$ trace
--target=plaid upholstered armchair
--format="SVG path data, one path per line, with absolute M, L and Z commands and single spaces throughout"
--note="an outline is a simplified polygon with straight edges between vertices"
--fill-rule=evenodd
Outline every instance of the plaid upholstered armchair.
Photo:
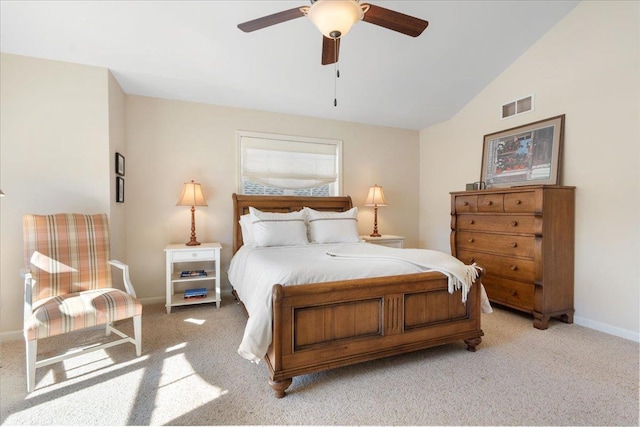
M 141 355 L 141 324 L 142 306 L 129 279 L 128 265 L 110 259 L 108 222 L 105 214 L 86 215 L 80 214 L 56 214 L 52 215 L 24 215 L 23 222 L 25 265 L 29 267 L 20 271 L 25 283 L 24 334 L 26 343 L 27 385 L 28 393 L 35 389 L 35 369 L 82 354 L 126 343 L 134 343 L 137 356 Z M 40 339 L 93 327 L 105 325 L 107 336 L 112 332 L 121 338 L 73 352 L 37 361 L 37 344 Z M 133 317 L 134 339 L 113 327 L 113 322 Z M 121 269 L 126 292 L 113 287 L 111 266 Z

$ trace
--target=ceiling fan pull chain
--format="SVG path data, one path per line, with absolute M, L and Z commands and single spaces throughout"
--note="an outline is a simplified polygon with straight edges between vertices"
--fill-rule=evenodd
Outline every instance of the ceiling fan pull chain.
M 338 106 L 337 105 L 337 80 L 340 76 L 338 65 L 337 52 L 337 38 L 333 38 L 334 44 L 334 69 L 335 73 L 334 82 L 334 107 Z

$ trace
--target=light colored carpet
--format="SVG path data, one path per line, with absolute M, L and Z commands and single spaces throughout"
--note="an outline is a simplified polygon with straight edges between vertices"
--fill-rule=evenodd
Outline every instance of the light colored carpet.
M 161 305 L 145 306 L 143 316 L 143 355 L 137 359 L 132 345 L 119 346 L 37 370 L 37 390 L 26 396 L 23 342 L 2 343 L 0 385 L 1 423 L 7 425 L 429 425 L 639 425 L 639 344 L 578 326 L 552 321 L 547 331 L 534 330 L 530 316 L 498 309 L 493 314 L 483 315 L 484 338 L 476 353 L 467 352 L 462 342 L 329 371 L 295 378 L 285 398 L 277 400 L 268 384 L 266 366 L 249 363 L 236 354 L 246 320 L 240 306 L 227 297 L 219 310 L 213 304 L 174 309 L 169 316 Z M 83 335 L 45 340 L 39 345 L 42 354 L 58 345 L 99 337 L 98 331 Z

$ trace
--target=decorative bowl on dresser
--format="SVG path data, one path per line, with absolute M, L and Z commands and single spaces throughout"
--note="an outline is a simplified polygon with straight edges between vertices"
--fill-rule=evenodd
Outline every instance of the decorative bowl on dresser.
M 538 185 L 451 193 L 451 254 L 466 263 L 477 263 L 486 269 L 482 281 L 491 302 L 533 314 L 535 329 L 547 329 L 550 317 L 558 317 L 562 322 L 573 323 L 574 273 L 574 235 L 575 187 Z

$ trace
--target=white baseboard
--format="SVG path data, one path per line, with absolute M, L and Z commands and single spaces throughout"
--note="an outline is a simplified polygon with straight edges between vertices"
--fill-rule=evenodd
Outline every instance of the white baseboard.
M 23 340 L 23 332 L 20 330 L 16 331 L 12 331 L 1 333 L 0 334 L 0 342 L 5 342 L 12 341 Z
M 585 327 L 603 332 L 612 335 L 636 342 L 640 342 L 640 333 L 629 330 L 616 327 L 606 324 L 588 319 L 578 316 L 574 316 L 574 323 Z
M 139 299 L 143 305 L 150 305 L 154 304 L 163 303 L 166 301 L 165 297 L 149 297 L 147 298 L 141 298 Z

